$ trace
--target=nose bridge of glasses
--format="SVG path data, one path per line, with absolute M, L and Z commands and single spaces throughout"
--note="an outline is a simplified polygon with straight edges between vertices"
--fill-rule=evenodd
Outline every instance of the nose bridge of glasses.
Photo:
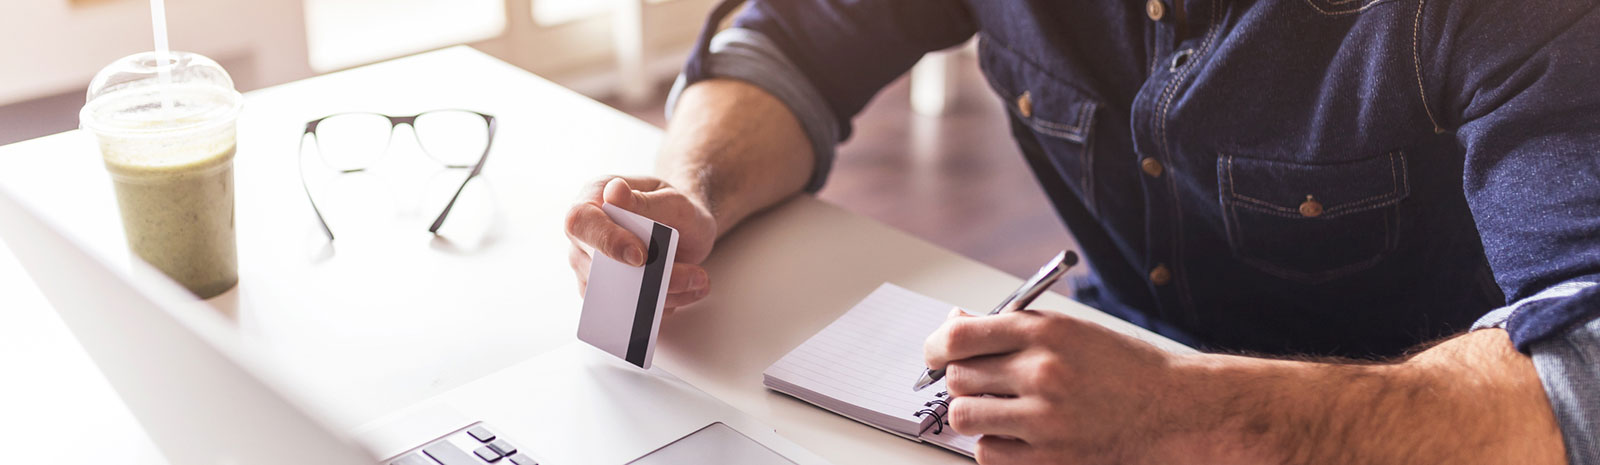
M 390 121 L 392 126 L 408 125 L 412 126 L 413 130 L 415 129 L 415 122 L 419 115 L 401 116 L 391 116 L 385 115 Z

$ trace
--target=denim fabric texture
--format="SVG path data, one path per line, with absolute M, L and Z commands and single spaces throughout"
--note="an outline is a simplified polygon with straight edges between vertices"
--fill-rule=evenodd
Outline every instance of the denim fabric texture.
M 1134 0 L 751 0 L 734 24 L 769 39 L 829 106 L 840 139 L 848 138 L 851 119 L 878 91 L 926 54 L 978 36 L 982 73 L 1009 110 L 1012 134 L 1096 274 L 1091 303 L 1114 314 L 1138 316 L 1207 350 L 1379 358 L 1397 355 L 1420 343 L 1466 330 L 1481 315 L 1561 283 L 1600 280 L 1600 14 L 1596 0 L 1374 0 L 1184 1 L 1182 22 L 1170 0 L 1153 7 Z M 1505 325 L 1521 351 L 1600 316 L 1600 289 L 1520 305 Z M 707 76 L 705 47 L 693 54 L 684 72 L 688 84 Z

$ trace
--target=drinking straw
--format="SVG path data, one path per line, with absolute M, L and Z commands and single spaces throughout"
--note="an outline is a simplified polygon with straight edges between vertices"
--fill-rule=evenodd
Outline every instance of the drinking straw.
M 169 50 L 164 0 L 150 0 L 151 8 L 152 24 L 156 53 L 158 80 L 159 85 L 158 90 L 164 111 L 172 106 L 172 100 L 167 91 L 171 84 L 171 78 L 169 66 Z

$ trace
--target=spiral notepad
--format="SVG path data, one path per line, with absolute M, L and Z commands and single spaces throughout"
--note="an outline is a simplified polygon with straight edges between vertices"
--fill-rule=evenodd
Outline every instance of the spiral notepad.
M 913 392 L 910 387 L 925 368 L 922 349 L 924 339 L 943 323 L 953 305 L 889 284 L 885 283 L 838 319 L 765 370 L 764 383 L 767 387 L 855 420 L 913 440 L 925 441 L 972 457 L 978 437 L 961 435 L 948 428 L 945 418 L 948 406 L 942 381 L 921 392 Z

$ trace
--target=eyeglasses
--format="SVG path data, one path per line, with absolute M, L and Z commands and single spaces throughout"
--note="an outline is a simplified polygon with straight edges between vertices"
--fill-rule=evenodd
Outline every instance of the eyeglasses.
M 428 232 L 437 233 L 467 184 L 480 174 L 493 142 L 497 125 L 495 116 L 473 111 L 449 109 L 429 111 L 409 116 L 393 116 L 375 113 L 339 113 L 307 122 L 301 137 L 300 156 L 302 186 L 322 228 L 331 242 L 334 236 L 310 192 L 304 174 L 304 151 L 306 135 L 310 135 L 323 162 L 341 173 L 352 173 L 366 170 L 387 152 L 395 128 L 403 124 L 410 125 L 416 141 L 427 156 L 449 168 L 471 168 L 470 172 L 430 227 Z

